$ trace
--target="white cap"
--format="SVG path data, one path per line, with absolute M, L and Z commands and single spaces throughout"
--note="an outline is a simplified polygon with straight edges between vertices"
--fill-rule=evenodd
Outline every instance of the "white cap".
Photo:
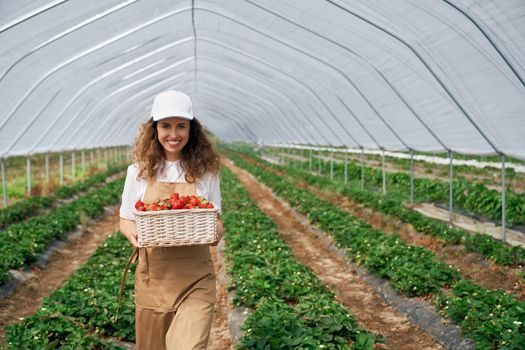
M 172 90 L 162 92 L 155 96 L 151 112 L 151 116 L 153 117 L 153 121 L 157 121 L 169 117 L 179 117 L 191 120 L 193 119 L 192 105 L 191 98 L 183 92 Z

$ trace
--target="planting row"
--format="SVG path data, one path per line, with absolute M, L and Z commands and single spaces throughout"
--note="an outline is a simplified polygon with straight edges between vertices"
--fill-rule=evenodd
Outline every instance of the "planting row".
M 119 179 L 99 188 L 89 191 L 83 196 L 71 202 L 52 209 L 48 215 L 39 216 L 20 223 L 11 225 L 0 234 L 0 283 L 4 283 L 9 277 L 8 270 L 13 269 L 22 269 L 35 262 L 38 257 L 52 241 L 64 239 L 67 233 L 76 228 L 81 222 L 82 214 L 94 219 L 103 212 L 105 206 L 117 203 L 120 198 L 124 180 Z
M 43 300 L 41 310 L 17 324 L 6 327 L 7 349 L 113 349 L 122 349 L 111 342 L 100 338 L 111 336 L 130 341 L 134 341 L 134 317 L 133 280 L 128 278 L 126 282 L 126 288 L 123 298 L 118 320 L 114 323 L 111 319 L 116 315 L 117 305 L 117 297 L 122 271 L 131 252 L 127 241 L 123 235 L 117 232 L 106 240 L 96 251 L 85 264 L 76 271 L 61 288 Z
M 474 183 L 465 179 L 458 179 L 453 181 L 453 190 L 454 207 L 463 209 L 471 213 L 499 222 L 502 218 L 502 207 L 501 192 L 491 189 L 480 183 Z M 414 188 L 415 200 L 428 201 L 443 204 L 447 204 L 449 200 L 449 186 L 448 182 L 423 178 L 414 178 Z M 516 193 L 507 189 L 506 202 L 506 221 L 509 226 L 525 224 L 525 193 Z M 386 177 L 389 190 L 402 195 L 404 202 L 408 197 L 408 193 L 410 186 L 410 174 L 399 172 L 389 172 Z M 364 176 L 368 186 L 382 187 L 382 170 L 364 166 Z M 347 166 L 347 174 L 350 179 L 360 179 L 362 169 L 360 163 L 349 159 Z M 342 179 L 344 175 L 344 163 L 333 162 L 333 169 L 334 177 Z M 293 161 L 298 163 L 304 168 L 308 168 L 310 161 Z M 325 168 L 329 167 L 329 162 L 319 160 Z
M 286 199 L 292 207 L 308 217 L 309 221 L 332 235 L 339 246 L 346 250 L 350 259 L 363 266 L 371 273 L 379 277 L 389 279 L 392 286 L 399 291 L 411 296 L 419 296 L 434 295 L 437 309 L 460 325 L 465 336 L 474 339 L 477 348 L 482 349 L 504 348 L 509 349 L 520 349 L 525 342 L 525 302 L 520 302 L 505 294 L 503 290 L 491 291 L 485 290 L 462 278 L 457 270 L 436 261 L 432 253 L 422 248 L 408 245 L 397 235 L 387 235 L 345 212 L 335 205 L 319 198 L 309 191 L 296 188 L 295 183 L 247 162 L 232 152 L 227 152 L 229 157 L 235 160 L 236 164 L 249 171 L 281 197 Z M 449 296 L 442 290 L 450 288 L 453 295 Z
M 518 246 L 511 246 L 487 235 L 478 233 L 472 234 L 459 228 L 452 228 L 447 224 L 435 219 L 427 217 L 419 212 L 404 205 L 405 197 L 395 192 L 390 192 L 385 196 L 380 193 L 362 189 L 358 183 L 350 182 L 345 185 L 342 181 L 314 175 L 306 171 L 288 166 L 288 167 L 269 163 L 257 157 L 257 161 L 266 166 L 282 171 L 286 171 L 290 177 L 305 181 L 311 185 L 337 192 L 363 204 L 368 207 L 394 217 L 406 223 L 410 223 L 418 231 L 441 239 L 447 244 L 455 244 L 462 243 L 468 251 L 476 252 L 500 265 L 525 265 L 525 249 Z M 253 157 L 257 155 L 244 153 Z
M 354 317 L 342 306 L 334 300 L 334 294 L 326 289 L 310 270 L 295 260 L 290 249 L 284 241 L 279 238 L 277 227 L 252 201 L 243 187 L 228 169 L 223 169 L 221 186 L 225 189 L 223 218 L 225 229 L 227 263 L 232 280 L 230 288 L 235 290 L 234 306 L 243 305 L 254 309 L 243 325 L 244 332 L 239 344 L 238 349 L 321 349 L 372 349 L 374 344 L 382 338 L 366 331 L 358 325 Z
M 55 198 L 64 199 L 69 198 L 78 193 L 85 191 L 91 187 L 102 182 L 108 177 L 124 169 L 124 165 L 117 167 L 109 167 L 107 171 L 95 174 L 84 181 L 78 182 L 70 186 L 62 186 L 57 188 L 54 193 L 54 196 L 36 196 L 20 200 L 4 208 L 0 209 L 0 229 L 4 229 L 8 226 L 22 221 L 37 214 L 41 210 L 52 206 Z

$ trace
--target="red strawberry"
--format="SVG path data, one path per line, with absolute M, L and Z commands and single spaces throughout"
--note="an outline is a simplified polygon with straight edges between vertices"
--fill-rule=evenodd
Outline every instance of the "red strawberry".
M 172 201 L 179 200 L 180 196 L 179 198 L 179 193 L 173 193 L 172 195 L 171 193 L 169 200 Z
M 185 204 L 183 208 L 184 209 L 193 209 L 194 207 L 194 206 L 188 203 L 189 204 Z
M 171 203 L 171 209 L 182 209 L 184 207 L 184 203 L 179 199 L 180 200 L 176 200 Z
M 206 208 L 211 209 L 215 208 L 214 207 L 213 203 L 209 202 L 206 204 Z
M 193 206 L 197 206 L 199 203 L 198 199 L 194 197 L 193 197 L 189 200 L 189 204 L 191 204 Z
M 143 202 L 140 200 L 138 200 L 135 204 L 135 209 L 137 209 L 137 211 L 140 207 L 144 207 L 144 202 Z

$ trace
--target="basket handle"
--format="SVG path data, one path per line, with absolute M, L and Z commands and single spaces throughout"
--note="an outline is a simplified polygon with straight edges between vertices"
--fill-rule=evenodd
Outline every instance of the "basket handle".
M 139 249 L 134 247 L 133 250 L 132 254 L 128 260 L 125 266 L 122 277 L 117 302 L 117 307 L 116 314 L 113 320 L 113 323 L 116 323 L 118 319 L 118 315 L 121 303 L 121 300 L 125 284 L 126 277 L 131 264 L 135 262 L 138 257 L 138 253 Z

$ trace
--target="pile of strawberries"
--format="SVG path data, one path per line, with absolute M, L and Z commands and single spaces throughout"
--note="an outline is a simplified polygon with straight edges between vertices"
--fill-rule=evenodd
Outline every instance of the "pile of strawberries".
M 192 196 L 179 196 L 179 193 L 172 193 L 169 198 L 164 199 L 160 199 L 155 202 L 151 204 L 142 202 L 140 200 L 136 202 L 135 207 L 137 211 L 155 211 L 166 210 L 189 209 L 193 209 L 197 208 L 206 209 L 214 209 L 213 203 L 207 201 L 204 197 L 200 196 L 190 195 Z

